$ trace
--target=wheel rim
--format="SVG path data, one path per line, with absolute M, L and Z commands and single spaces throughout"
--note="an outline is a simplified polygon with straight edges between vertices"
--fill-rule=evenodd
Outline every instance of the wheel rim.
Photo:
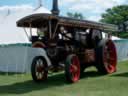
M 104 53 L 103 57 L 103 61 L 106 69 L 108 73 L 112 73 L 116 71 L 117 58 L 116 49 L 114 44 L 113 41 L 109 40 L 108 40 L 105 45 L 104 48 L 104 49 L 103 53 L 104 51 L 103 55 Z
M 80 67 L 79 60 L 77 56 L 73 56 L 73 59 L 72 57 L 71 62 L 70 69 L 69 69 L 71 74 L 71 78 L 73 82 L 75 82 L 79 80 L 80 74 Z
M 36 75 L 35 73 L 37 80 L 43 80 L 47 78 L 47 74 L 46 69 L 45 71 L 46 66 L 45 62 L 40 58 L 34 63 L 36 63 L 35 70 Z

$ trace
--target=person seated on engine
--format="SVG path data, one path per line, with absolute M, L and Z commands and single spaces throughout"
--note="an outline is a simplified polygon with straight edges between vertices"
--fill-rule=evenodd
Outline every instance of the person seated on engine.
M 72 39 L 72 34 L 67 31 L 62 25 L 60 28 L 60 31 L 62 35 L 59 37 L 62 38 L 64 40 L 70 40 L 71 37 Z
M 42 37 L 44 37 L 42 38 L 47 37 L 46 35 L 48 32 L 48 28 L 46 26 L 42 26 L 42 27 L 37 29 L 37 33 L 39 37 L 40 40 Z

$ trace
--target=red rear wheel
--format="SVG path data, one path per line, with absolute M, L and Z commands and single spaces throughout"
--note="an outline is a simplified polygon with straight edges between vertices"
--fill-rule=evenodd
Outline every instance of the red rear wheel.
M 75 55 L 70 55 L 67 57 L 65 70 L 66 78 L 68 81 L 73 83 L 74 82 L 78 81 L 80 77 L 80 63 L 78 57 Z
M 106 40 L 108 41 L 101 42 L 99 48 L 98 46 L 98 50 L 95 51 L 97 51 L 96 54 L 96 60 L 97 58 L 96 66 L 98 70 L 102 73 L 108 74 L 112 73 L 116 71 L 117 60 L 117 56 L 116 49 L 114 42 L 111 40 Z
M 107 73 L 112 73 L 116 71 L 117 58 L 116 49 L 114 43 L 110 40 L 108 40 L 105 45 L 103 49 L 103 62 L 106 69 Z

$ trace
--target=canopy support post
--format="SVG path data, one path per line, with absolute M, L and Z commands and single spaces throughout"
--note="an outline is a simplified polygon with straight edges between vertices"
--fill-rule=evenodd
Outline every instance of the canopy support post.
M 51 20 L 49 20 L 49 32 L 50 40 L 52 36 L 51 25 Z

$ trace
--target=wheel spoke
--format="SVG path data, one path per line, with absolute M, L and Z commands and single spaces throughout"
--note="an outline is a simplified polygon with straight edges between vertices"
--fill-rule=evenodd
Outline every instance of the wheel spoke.
M 72 75 L 73 77 L 74 80 L 76 76 L 76 75 L 75 71 Z
M 73 73 L 74 71 L 72 63 L 70 67 L 70 72 Z
M 108 58 L 110 62 L 111 61 L 115 61 L 115 58 L 111 56 L 111 57 Z
M 40 79 L 42 79 L 43 75 L 44 74 L 40 73 Z
M 40 73 L 38 71 L 37 75 L 37 79 L 39 79 L 39 77 Z
M 78 58 L 77 57 L 73 57 L 72 64 L 73 69 L 72 67 L 73 71 L 72 76 L 74 81 L 77 81 L 79 77 L 78 68 L 78 63 L 79 65 Z
M 38 59 L 36 62 L 36 66 L 40 66 Z
M 44 66 L 43 63 L 43 62 L 40 58 L 39 60 L 39 64 L 40 66 Z

